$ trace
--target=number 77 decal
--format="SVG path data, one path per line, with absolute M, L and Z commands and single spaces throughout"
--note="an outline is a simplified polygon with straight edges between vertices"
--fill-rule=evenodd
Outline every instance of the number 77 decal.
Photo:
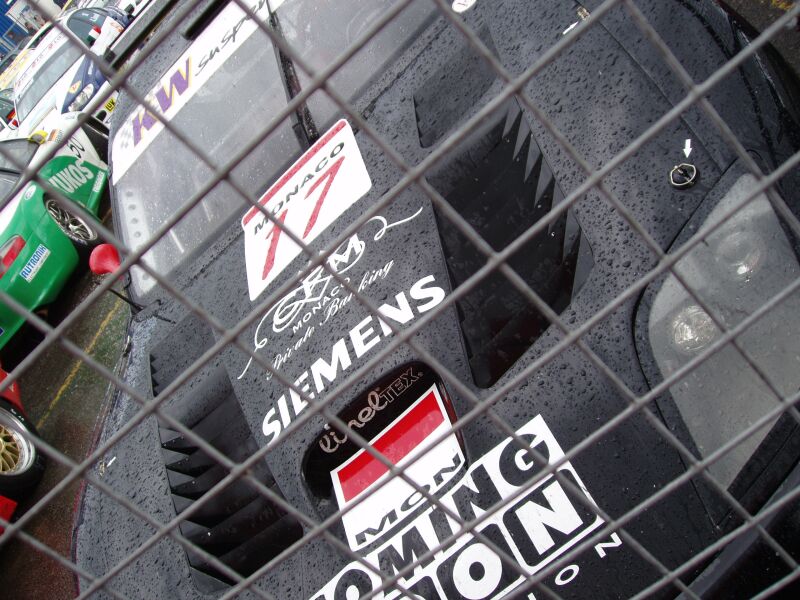
M 259 204 L 305 244 L 309 244 L 326 229 L 371 188 L 370 178 L 348 121 L 340 120 L 279 178 L 259 200 Z M 301 247 L 271 221 L 257 207 L 251 207 L 243 217 L 241 222 L 245 236 L 245 258 L 250 300 L 254 301 L 302 251 Z

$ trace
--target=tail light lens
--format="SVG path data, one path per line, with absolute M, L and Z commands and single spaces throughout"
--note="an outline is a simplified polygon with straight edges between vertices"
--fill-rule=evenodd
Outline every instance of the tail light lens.
M 9 239 L 0 249 L 0 279 L 5 275 L 9 268 L 25 246 L 25 241 L 21 236 L 17 235 Z

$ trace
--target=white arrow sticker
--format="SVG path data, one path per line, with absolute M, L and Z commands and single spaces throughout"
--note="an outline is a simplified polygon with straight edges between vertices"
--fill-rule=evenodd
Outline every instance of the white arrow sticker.
M 689 157 L 692 151 L 691 143 L 691 139 L 686 139 L 685 141 L 685 145 L 683 151 L 685 155 L 686 158 L 690 158 Z

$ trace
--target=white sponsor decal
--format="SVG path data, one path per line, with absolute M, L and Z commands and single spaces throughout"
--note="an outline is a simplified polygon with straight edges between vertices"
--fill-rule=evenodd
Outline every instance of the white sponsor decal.
M 82 164 L 82 160 L 66 167 L 49 178 L 49 182 L 66 193 L 71 193 L 82 187 L 86 183 L 94 178 L 94 175 L 90 169 Z
M 471 466 L 460 481 L 437 499 L 442 506 L 429 504 L 416 490 L 404 500 L 410 504 L 422 505 L 423 511 L 400 530 L 392 529 L 391 509 L 371 523 L 362 523 L 364 539 L 378 543 L 363 558 L 376 568 L 377 573 L 354 561 L 341 570 L 325 587 L 312 596 L 313 600 L 344 600 L 370 594 L 389 578 L 431 550 L 444 546 L 398 582 L 416 597 L 425 599 L 466 598 L 474 600 L 503 597 L 524 582 L 523 573 L 528 575 L 538 572 L 603 525 L 604 521 L 596 512 L 596 504 L 570 462 L 562 464 L 555 475 L 540 476 L 542 466 L 533 457 L 530 451 L 508 438 Z M 517 435 L 551 465 L 563 458 L 564 452 L 540 414 L 516 431 Z M 488 514 L 497 504 L 513 495 L 515 499 L 483 520 L 476 530 L 517 564 L 509 566 L 489 544 L 469 533 L 450 539 L 462 527 L 444 511 L 444 506 L 466 523 Z M 566 585 L 579 578 L 579 564 L 570 564 L 555 575 L 555 585 Z M 593 549 L 601 559 L 622 542 L 615 532 L 609 540 L 596 544 Z M 388 590 L 373 597 L 390 599 L 402 597 L 400 590 Z M 561 481 L 568 481 L 573 485 L 565 486 Z
M 466 11 L 472 7 L 478 0 L 453 0 L 452 7 L 455 13 L 462 13 Z
M 435 494 L 459 473 L 465 464 L 465 459 L 451 425 L 440 392 L 435 384 L 370 442 L 371 446 L 398 467 L 405 467 L 405 475 L 430 494 Z M 404 521 L 416 512 L 425 499 L 404 479 L 391 476 L 384 464 L 362 448 L 331 473 L 335 494 L 340 510 L 356 502 L 358 504 L 341 518 L 349 545 L 354 550 L 362 549 L 373 541 L 364 526 L 385 522 L 390 527 Z M 368 410 L 379 410 L 386 404 L 377 394 L 370 394 Z M 441 443 L 431 445 L 442 437 Z
M 371 182 L 350 126 L 345 120 L 341 120 L 319 139 L 259 200 L 259 204 L 287 229 L 307 244 L 311 242 L 371 188 Z M 245 235 L 245 247 L 246 267 L 250 299 L 255 300 L 266 288 L 301 252 L 301 248 L 257 208 L 252 206 L 243 217 L 241 222 Z
M 34 278 L 45 262 L 50 254 L 50 250 L 40 243 L 37 248 L 27 262 L 20 272 L 20 274 L 24 279 L 30 283 Z
M 445 291 L 435 284 L 435 276 L 429 275 L 420 279 L 412 285 L 408 291 L 401 291 L 378 308 L 381 318 L 370 315 L 364 318 L 345 335 L 336 341 L 326 354 L 318 358 L 294 380 L 294 386 L 311 398 L 318 396 L 352 366 L 354 360 L 364 356 L 393 333 L 386 321 L 393 322 L 395 326 L 406 324 L 439 304 L 445 297 Z M 283 431 L 307 406 L 306 400 L 292 388 L 281 395 L 267 412 L 262 424 L 262 431 L 270 444 L 275 442 Z M 306 336 L 314 332 L 312 327 L 306 330 Z M 303 343 L 303 338 L 296 343 Z
M 143 152 L 164 129 L 163 121 L 172 119 L 246 39 L 250 37 L 260 26 L 235 3 L 229 3 L 166 73 L 146 98 L 149 104 L 158 109 L 157 115 L 140 105 L 123 124 L 112 140 L 113 182 L 118 182 Z M 259 0 L 250 7 L 262 21 L 266 21 L 269 15 L 267 0 Z
M 94 186 L 93 184 L 92 191 L 94 194 L 99 193 L 106 181 L 106 177 L 105 172 L 99 171 L 96 176 Z
M 278 334 L 290 328 L 292 337 L 303 334 L 295 346 L 276 353 L 272 363 L 276 369 L 282 368 L 293 353 L 297 351 L 311 339 L 317 330 L 331 321 L 341 309 L 351 301 L 353 295 L 344 286 L 333 278 L 332 272 L 342 276 L 345 281 L 351 282 L 352 270 L 366 253 L 367 244 L 355 233 L 327 258 L 327 268 L 319 266 L 303 279 L 297 287 L 283 297 L 264 314 L 254 333 L 254 353 L 265 347 L 269 344 L 268 329 Z M 356 274 L 357 290 L 363 292 L 375 283 L 386 279 L 395 263 L 393 258 L 378 269 L 368 269 Z M 377 223 L 380 227 L 371 239 L 375 242 L 380 241 L 389 230 L 416 218 L 422 211 L 421 207 L 410 216 L 391 223 L 383 216 L 372 217 L 367 223 Z M 238 379 L 244 377 L 253 362 L 250 357 Z

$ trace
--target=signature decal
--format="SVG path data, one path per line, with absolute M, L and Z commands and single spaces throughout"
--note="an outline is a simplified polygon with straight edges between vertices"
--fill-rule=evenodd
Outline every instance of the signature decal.
M 301 338 L 283 352 L 276 354 L 272 362 L 274 368 L 279 369 L 286 363 L 291 355 L 307 343 L 315 333 L 317 328 L 326 324 L 351 300 L 352 294 L 332 277 L 331 271 L 343 276 L 346 281 L 351 282 L 351 271 L 365 254 L 368 245 L 355 233 L 330 255 L 326 262 L 327 268 L 319 266 L 303 279 L 298 286 L 283 297 L 264 314 L 254 333 L 254 353 L 269 345 L 270 338 L 269 331 L 280 333 L 290 328 L 293 336 L 299 334 L 305 328 Z M 386 279 L 395 263 L 391 260 L 380 268 L 364 270 L 357 278 L 357 291 L 362 292 L 377 282 Z M 372 217 L 366 224 L 377 223 L 378 229 L 372 237 L 373 242 L 379 242 L 389 230 L 411 221 L 422 213 L 421 207 L 411 215 L 391 223 L 383 216 Z M 248 371 L 253 361 L 251 357 L 237 379 L 242 379 Z
M 360 410 L 354 419 L 349 420 L 347 424 L 351 430 L 360 430 L 397 398 L 421 378 L 422 374 L 414 371 L 414 367 L 410 367 L 384 388 L 372 390 L 367 397 L 367 406 Z M 329 454 L 335 453 L 339 447 L 348 441 L 348 435 L 340 434 L 333 430 L 326 423 L 325 428 L 327 432 L 318 442 L 320 449 Z
M 392 322 L 397 326 L 406 324 L 438 305 L 445 297 L 445 290 L 437 285 L 433 275 L 427 275 L 418 280 L 407 290 L 400 291 L 390 300 L 378 307 L 379 318 L 369 314 L 334 343 L 327 352 L 312 362 L 294 381 L 294 387 L 310 398 L 316 397 L 333 384 L 352 366 L 354 359 L 362 358 L 393 334 L 387 322 Z M 270 444 L 275 442 L 281 434 L 306 407 L 308 403 L 296 390 L 291 388 L 281 395 L 265 415 L 261 429 Z

